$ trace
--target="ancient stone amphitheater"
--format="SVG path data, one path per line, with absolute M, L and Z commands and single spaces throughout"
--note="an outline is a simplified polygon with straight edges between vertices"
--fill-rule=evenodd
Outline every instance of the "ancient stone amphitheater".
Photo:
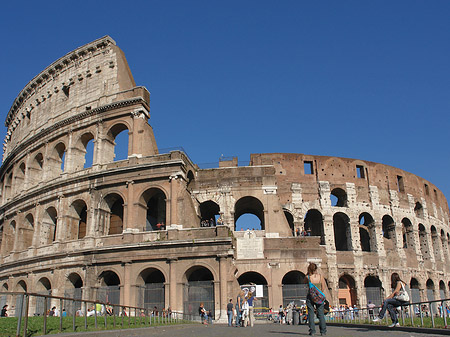
M 273 307 L 303 298 L 305 289 L 301 283 L 310 261 L 317 262 L 327 279 L 334 302 L 363 306 L 370 300 L 376 303 L 390 290 L 390 275 L 397 271 L 410 286 L 414 301 L 447 297 L 450 290 L 449 248 L 450 243 L 449 208 L 443 193 L 432 183 L 408 172 L 382 164 L 354 159 L 297 154 L 252 154 L 248 166 L 239 166 L 236 158 L 218 161 L 217 168 L 201 169 L 182 151 L 159 151 L 150 122 L 150 94 L 144 87 L 136 86 L 124 55 L 112 39 L 106 36 L 73 51 L 54 62 L 32 79 L 18 95 L 7 115 L 3 163 L 1 167 L 0 246 L 0 291 L 24 291 L 88 299 L 96 299 L 129 305 L 164 308 L 195 313 L 199 302 L 205 302 L 205 307 L 213 310 L 216 320 L 225 317 L 227 299 L 235 297 L 240 285 L 257 284 L 260 298 L 256 306 Z M 254 230 L 236 231 L 236 222 L 243 214 L 254 214 L 261 222 Z M 128 136 L 128 157 L 122 160 L 115 160 L 116 137 L 123 132 Z M 41 301 L 31 298 L 31 314 L 42 311 Z M 7 302 L 14 307 L 15 296 L 3 295 L 0 306 Z

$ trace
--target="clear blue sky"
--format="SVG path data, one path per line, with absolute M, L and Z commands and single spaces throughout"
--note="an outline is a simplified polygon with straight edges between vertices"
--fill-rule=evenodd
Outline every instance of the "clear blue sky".
M 0 118 L 3 122 L 14 99 L 29 81 L 52 62 L 69 52 L 104 35 L 110 35 L 125 53 L 137 84 L 147 87 L 151 93 L 151 122 L 159 148 L 182 146 L 193 160 L 199 164 L 217 162 L 220 156 L 238 156 L 240 161 L 248 161 L 251 153 L 286 152 L 347 157 L 373 161 L 398 167 L 432 181 L 450 200 L 450 1 L 162 1 L 35 1 L 3 2 L 0 11 L 1 72 L 0 89 Z M 4 139 L 5 129 L 2 122 L 0 137 Z

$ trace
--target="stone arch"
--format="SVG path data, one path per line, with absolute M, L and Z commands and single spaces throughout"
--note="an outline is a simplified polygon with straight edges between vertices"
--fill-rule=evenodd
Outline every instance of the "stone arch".
M 111 162 L 125 159 L 127 158 L 122 158 L 122 156 L 118 154 L 117 149 L 118 144 L 116 144 L 116 139 L 122 132 L 126 132 L 127 137 L 127 142 L 126 146 L 127 152 L 127 157 L 129 154 L 129 144 L 128 133 L 131 127 L 124 122 L 118 122 L 110 127 L 107 133 L 106 141 L 103 144 L 103 149 L 102 154 L 103 158 L 102 162 Z M 121 148 L 125 148 L 125 144 L 120 144 Z
M 382 218 L 382 234 L 383 232 L 385 250 L 390 251 L 388 250 L 393 250 L 396 246 L 396 234 L 395 223 L 393 219 L 390 215 L 384 215 Z
M 439 285 L 439 289 L 440 299 L 442 299 L 442 300 L 447 298 L 446 295 L 446 289 L 445 284 L 443 280 L 440 280 Z
M 187 269 L 182 278 L 187 281 L 184 286 L 184 297 L 183 302 L 184 313 L 195 319 L 199 319 L 198 310 L 200 303 L 204 303 L 205 310 L 211 310 L 214 317 L 215 313 L 215 303 L 214 280 L 214 276 L 210 269 L 200 265 L 195 265 Z
M 79 274 L 75 272 L 71 272 L 67 277 L 65 282 L 64 293 L 64 297 L 77 299 L 81 300 L 83 292 L 83 280 Z M 73 315 L 73 312 L 81 309 L 82 305 L 81 301 L 71 302 L 73 301 L 65 301 L 65 308 L 68 314 L 69 315 Z
M 207 200 L 209 201 L 202 202 L 200 205 L 200 225 L 201 227 L 205 227 L 216 226 L 216 220 L 220 215 L 220 208 L 218 204 L 211 200 Z
M 414 232 L 412 222 L 407 218 L 406 217 L 401 220 L 402 226 L 402 232 L 403 248 L 414 248 Z
M 2 245 L 2 251 L 5 255 L 10 252 L 14 249 L 15 237 L 16 229 L 17 225 L 15 220 L 11 220 L 8 227 L 4 229 L 4 240 L 2 240 L 3 244 Z
M 44 159 L 43 155 L 40 151 L 34 157 L 29 166 L 28 171 L 28 181 L 33 185 L 37 184 L 42 180 L 43 176 L 43 172 Z
M 412 277 L 410 281 L 411 303 L 412 302 L 420 302 L 420 284 L 418 280 L 416 278 Z
M 448 261 L 449 257 L 449 253 L 448 249 L 449 249 L 447 242 L 447 237 L 443 229 L 441 229 L 440 235 L 441 243 L 443 258 Z
M 138 277 L 137 283 L 140 296 L 139 297 L 138 305 L 147 309 L 154 309 L 156 306 L 156 310 L 162 310 L 165 306 L 165 286 L 166 278 L 164 274 L 159 268 L 150 267 L 141 271 Z
M 429 260 L 431 256 L 430 254 L 430 250 L 428 244 L 427 235 L 426 230 L 423 224 L 420 224 L 418 225 L 419 235 L 420 249 L 424 260 Z
M 335 188 L 330 192 L 331 205 L 337 207 L 347 207 L 348 205 L 348 199 L 346 191 L 341 188 Z
M 187 176 L 187 184 L 186 188 L 190 191 L 191 191 L 195 182 L 195 176 L 192 170 L 189 170 L 187 173 L 186 178 Z
M 40 278 L 36 285 L 36 293 L 37 293 L 41 295 L 46 295 L 51 296 L 52 294 L 52 290 L 51 283 L 47 277 L 44 277 Z M 42 316 L 43 315 L 45 311 L 45 307 L 44 303 L 45 301 L 45 297 L 36 297 L 36 303 L 35 312 L 40 315 Z M 47 309 L 50 309 L 51 305 L 51 298 L 47 298 Z
M 165 192 L 161 189 L 156 187 L 152 187 L 143 192 L 140 198 L 142 209 L 146 211 L 142 214 L 142 218 L 145 218 L 146 220 L 144 229 L 147 231 L 164 229 L 166 224 L 166 202 L 167 198 Z
M 429 301 L 433 301 L 436 299 L 435 296 L 435 286 L 433 281 L 430 277 L 430 279 L 428 279 L 426 283 L 427 295 L 427 300 Z M 433 312 L 436 313 L 437 311 L 437 307 L 435 303 L 430 305 L 433 306 Z
M 100 228 L 104 227 L 104 234 L 109 235 L 122 234 L 123 230 L 124 200 L 120 194 L 116 193 L 108 193 L 104 198 L 102 204 L 102 212 L 104 216 L 100 217 L 104 220 L 99 222 Z
M 18 166 L 14 175 L 14 189 L 16 193 L 24 189 L 25 178 L 26 172 L 26 166 L 24 162 L 21 162 Z
M 415 204 L 414 211 L 416 217 L 419 218 L 423 219 L 424 217 L 424 212 L 422 204 L 420 202 L 416 202 Z
M 79 137 L 74 146 L 71 150 L 71 159 L 74 171 L 78 171 L 92 166 L 93 162 L 94 155 L 93 150 L 93 145 L 95 141 L 95 138 L 92 132 L 89 131 L 84 133 Z
M 19 229 L 18 242 L 17 247 L 19 251 L 28 249 L 28 248 L 32 246 L 32 242 L 34 233 L 34 218 L 32 214 L 28 213 L 25 217 L 23 223 L 23 225 L 19 227 Z
M 0 308 L 1 308 L 8 303 L 8 295 L 6 294 L 1 294 L 0 297 Z M 9 288 L 8 284 L 6 282 L 4 283 L 3 283 L 0 289 L 1 292 L 8 292 Z
M 294 219 L 293 215 L 292 214 L 289 210 L 285 209 L 284 208 L 283 212 L 286 220 L 288 224 L 290 229 L 291 229 L 292 235 L 295 236 Z
M 46 209 L 43 216 L 42 220 L 40 236 L 40 244 L 45 245 L 50 244 L 56 240 L 57 220 L 57 211 L 55 207 L 51 206 Z
M 121 297 L 120 296 L 120 288 L 121 282 L 119 277 L 117 273 L 111 270 L 106 270 L 100 273 L 98 278 L 98 282 L 100 285 L 97 289 L 97 293 L 96 300 L 103 302 L 109 302 L 113 304 L 120 304 Z
M 321 240 L 320 239 L 320 244 L 323 245 L 325 244 L 325 235 L 323 221 L 323 216 L 321 212 L 316 209 L 309 209 L 305 216 L 304 222 L 304 226 L 305 230 L 308 234 L 308 229 L 310 232 L 312 237 L 313 236 L 320 236 Z
M 248 271 L 240 275 L 237 280 L 241 288 L 244 286 L 253 285 L 262 285 L 263 289 L 263 297 L 258 297 L 258 306 L 265 307 L 269 307 L 268 294 L 268 284 L 266 278 L 261 274 L 257 272 L 252 271 Z
M 431 233 L 432 243 L 434 256 L 436 261 L 440 261 L 441 260 L 440 247 L 440 241 L 439 236 L 435 227 L 436 226 L 431 226 L 431 230 L 430 228 Z
M 22 305 L 22 312 L 24 313 L 25 308 L 26 304 L 25 301 L 22 301 L 23 297 L 20 295 L 15 295 L 15 304 L 16 302 L 15 309 L 15 317 L 19 317 L 20 313 L 20 308 Z M 27 292 L 27 283 L 23 280 L 19 280 L 16 284 L 13 291 L 22 293 Z
M 334 232 L 335 246 L 337 251 L 352 251 L 352 241 L 350 223 L 350 218 L 346 214 L 341 212 L 336 212 L 333 217 L 333 224 Z
M 367 252 L 376 251 L 376 241 L 375 222 L 372 216 L 368 213 L 364 212 L 359 215 L 359 230 L 361 246 L 361 250 Z
M 237 226 L 237 222 L 240 217 L 245 214 L 251 214 L 257 217 L 260 222 L 259 227 L 260 230 L 265 230 L 264 211 L 264 207 L 261 201 L 254 197 L 250 196 L 246 196 L 239 199 L 235 204 L 234 220 L 235 226 L 235 230 L 238 230 Z M 256 230 L 259 228 L 254 228 Z
M 60 175 L 65 169 L 66 146 L 64 142 L 58 142 L 55 146 L 51 152 L 49 157 L 47 161 L 47 167 L 46 171 L 48 171 L 51 177 L 56 177 Z
M 72 240 L 81 239 L 85 237 L 87 233 L 87 206 L 84 200 L 80 199 L 76 199 L 71 205 L 69 209 L 67 223 L 67 239 Z
M 383 296 L 382 295 L 382 283 L 379 278 L 378 276 L 370 275 L 364 279 L 364 285 L 366 294 L 367 302 L 368 303 L 370 301 L 376 305 L 381 305 L 382 303 Z
M 13 189 L 13 173 L 11 172 L 7 172 L 5 180 L 4 189 L 4 199 L 2 200 L 6 200 L 11 198 L 13 194 L 12 187 Z
M 344 304 L 353 306 L 357 303 L 357 299 L 356 284 L 354 279 L 351 275 L 347 274 L 343 274 L 339 279 L 339 288 L 338 295 L 339 305 Z
M 282 289 L 283 303 L 283 307 L 287 306 L 289 303 L 294 302 L 298 306 L 302 305 L 302 300 L 305 299 L 308 292 L 308 285 L 305 281 L 305 274 L 297 270 L 293 270 L 288 272 L 283 276 L 282 281 Z

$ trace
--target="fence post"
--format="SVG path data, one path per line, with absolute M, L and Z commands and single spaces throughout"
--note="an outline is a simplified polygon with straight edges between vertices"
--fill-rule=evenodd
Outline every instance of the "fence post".
M 94 317 L 95 323 L 95 329 L 96 329 L 98 328 L 97 323 L 97 310 L 96 303 L 94 303 L 94 315 L 95 319 Z
M 72 300 L 73 316 L 73 331 L 76 331 L 76 301 Z
M 409 308 L 409 309 L 411 320 L 411 324 L 413 328 L 414 326 L 414 317 L 415 313 L 413 309 L 413 307 L 410 303 Z
M 23 302 L 25 294 L 22 294 L 20 298 L 21 298 L 19 311 L 19 315 L 18 320 L 16 332 L 16 337 L 19 337 L 20 335 L 21 325 L 23 310 Z
M 102 312 L 104 307 L 104 314 L 103 312 L 104 318 L 104 324 L 106 329 L 107 327 L 107 317 L 108 315 L 106 309 L 106 304 L 103 304 L 102 307 Z
M 29 295 L 25 295 L 25 309 L 24 326 L 24 337 L 27 337 L 27 331 L 28 321 L 29 303 Z
M 43 323 L 43 334 L 46 335 L 47 333 L 47 309 L 48 311 L 47 302 L 48 300 L 46 296 L 44 296 L 44 311 L 43 316 L 44 314 Z
M 128 326 L 130 329 L 131 325 L 131 307 L 128 307 L 128 313 L 129 311 L 128 320 Z
M 62 333 L 62 323 L 63 317 L 62 313 L 63 305 L 63 301 L 64 300 L 60 299 L 60 308 L 59 308 L 60 322 L 59 329 Z
M 442 301 L 442 308 L 444 320 L 444 325 L 446 329 L 447 327 L 447 312 L 446 308 L 445 303 L 446 302 Z
M 84 316 L 85 330 L 87 330 L 87 307 L 88 309 L 87 304 L 87 303 L 85 300 L 84 304 L 85 308 L 84 312 Z
M 434 329 L 435 325 L 434 318 L 433 309 L 433 305 L 431 304 L 434 304 L 430 302 L 429 305 L 430 310 L 430 314 L 432 321 L 432 326 Z

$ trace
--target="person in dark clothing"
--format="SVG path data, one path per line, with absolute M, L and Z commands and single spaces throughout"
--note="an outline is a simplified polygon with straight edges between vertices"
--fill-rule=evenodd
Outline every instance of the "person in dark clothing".
M 0 316 L 1 317 L 8 317 L 7 310 L 8 305 L 4 305 L 1 311 Z
M 232 299 L 230 299 L 228 304 L 227 305 L 228 324 L 228 326 L 232 327 L 233 311 L 233 307 Z

